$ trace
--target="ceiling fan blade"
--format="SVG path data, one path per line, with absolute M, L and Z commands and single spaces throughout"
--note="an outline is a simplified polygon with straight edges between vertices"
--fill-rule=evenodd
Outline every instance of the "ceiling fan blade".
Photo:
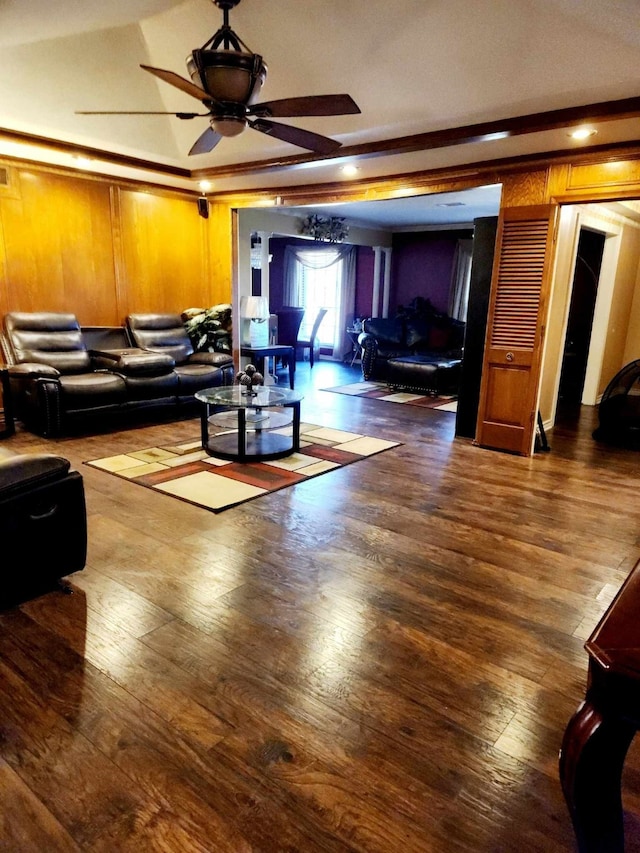
M 166 111 L 75 111 L 75 114 L 86 115 L 171 115 L 183 120 L 188 119 L 192 119 L 196 117 L 201 117 L 208 116 L 209 113 L 166 112 Z
M 198 154 L 207 153 L 214 149 L 216 145 L 220 142 L 223 137 L 215 131 L 209 126 L 199 137 L 188 152 L 189 156 Z
M 329 154 L 341 147 L 341 143 L 331 138 L 296 127 L 273 122 L 265 119 L 260 118 L 248 123 L 252 128 L 266 134 L 306 149 L 323 154 Z
M 141 64 L 140 67 L 167 83 L 174 86 L 184 92 L 204 102 L 214 102 L 205 90 L 196 85 L 190 81 L 171 71 Z
M 361 113 L 360 109 L 352 98 L 347 94 L 333 94 L 288 98 L 260 103 L 249 107 L 249 114 L 265 117 L 328 116 Z

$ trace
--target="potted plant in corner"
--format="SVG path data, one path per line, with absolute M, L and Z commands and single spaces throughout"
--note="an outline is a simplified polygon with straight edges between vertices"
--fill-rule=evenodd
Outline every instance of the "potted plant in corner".
M 181 316 L 187 333 L 196 352 L 231 352 L 232 309 L 231 304 L 217 304 L 208 309 L 198 308 L 186 309 Z

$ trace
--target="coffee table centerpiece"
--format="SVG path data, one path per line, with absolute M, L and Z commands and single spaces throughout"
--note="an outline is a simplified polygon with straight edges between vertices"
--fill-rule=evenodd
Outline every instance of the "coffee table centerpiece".
M 262 375 L 253 364 L 248 364 L 244 370 L 239 371 L 236 377 L 236 381 L 244 390 L 244 392 L 253 396 L 257 395 L 257 388 L 265 383 Z

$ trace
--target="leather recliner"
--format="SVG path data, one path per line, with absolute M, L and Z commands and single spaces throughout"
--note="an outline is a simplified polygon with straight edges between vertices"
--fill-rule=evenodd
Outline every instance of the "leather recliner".
M 5 569 L 0 586 L 0 605 L 4 606 L 50 590 L 60 578 L 83 569 L 86 561 L 87 545 L 87 522 L 83 479 L 79 472 L 70 470 L 70 462 L 62 457 L 50 454 L 10 454 L 3 450 L 0 454 L 0 535 L 5 542 L 14 542 L 13 558 L 5 556 Z
M 180 316 L 172 314 L 132 314 L 127 317 L 127 328 L 133 344 L 142 349 L 160 354 L 169 354 L 175 363 L 174 370 L 178 378 L 178 396 L 180 401 L 187 401 L 192 399 L 195 392 L 208 387 L 215 387 L 221 384 L 232 384 L 234 380 L 234 367 L 228 353 L 218 352 L 195 352 Z M 220 383 L 220 369 L 223 373 L 224 381 Z
M 73 314 L 45 312 L 13 312 L 5 315 L 3 343 L 10 363 L 9 378 L 15 416 L 29 428 L 45 436 L 59 435 L 64 429 L 67 420 L 81 414 L 96 413 L 123 405 L 127 399 L 127 389 L 123 378 L 115 373 L 98 369 L 85 345 L 77 319 Z

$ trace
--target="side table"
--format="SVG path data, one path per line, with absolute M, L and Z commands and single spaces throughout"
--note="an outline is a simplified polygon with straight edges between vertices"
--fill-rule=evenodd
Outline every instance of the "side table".
M 288 366 L 290 390 L 294 390 L 295 362 L 295 347 L 284 345 L 273 345 L 262 347 L 255 347 L 243 346 L 240 351 L 241 355 L 249 358 L 258 362 L 257 367 L 264 376 L 264 362 L 266 357 L 272 356 L 286 359 Z
M 352 328 L 354 327 L 348 327 L 346 331 L 350 339 L 352 346 L 350 357 L 351 357 L 350 366 L 352 366 L 357 362 L 361 361 L 362 348 L 359 343 L 359 337 L 363 329 Z
M 560 781 L 573 823 L 580 853 L 625 853 L 621 780 L 626 753 L 640 725 L 640 630 L 638 616 L 640 605 L 640 562 L 638 562 L 585 645 L 589 658 L 588 677 L 585 698 L 568 724 L 563 738 L 559 759 Z

